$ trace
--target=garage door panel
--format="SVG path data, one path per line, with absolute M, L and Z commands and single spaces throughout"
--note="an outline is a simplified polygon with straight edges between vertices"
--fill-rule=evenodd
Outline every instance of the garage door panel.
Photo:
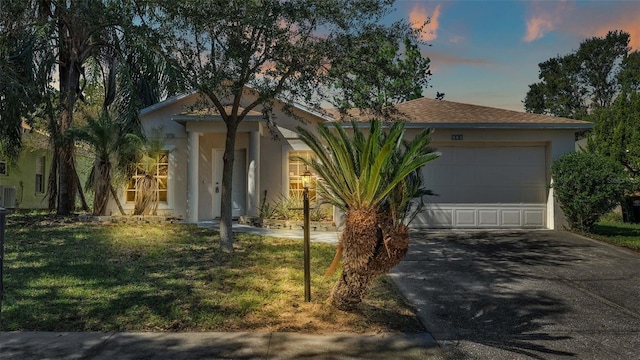
M 478 226 L 483 227 L 499 227 L 500 221 L 499 209 L 478 209 Z
M 507 227 L 511 226 L 515 227 L 519 227 L 522 225 L 521 218 L 521 210 L 517 209 L 507 209 L 501 210 L 501 214 L 502 220 L 501 225 Z
M 546 206 L 539 204 L 429 204 L 424 211 L 415 218 L 412 225 L 417 227 L 440 228 L 540 228 L 545 227 L 546 210 Z
M 477 224 L 476 219 L 476 211 L 473 209 L 455 209 L 454 211 L 455 227 L 476 227 Z
M 436 227 L 544 227 L 546 216 L 546 205 L 548 190 L 546 184 L 546 148 L 541 146 L 519 146 L 439 147 L 442 156 L 428 164 L 423 170 L 426 187 L 438 195 L 427 199 L 432 207 L 419 222 L 423 224 L 430 223 Z
M 540 210 L 531 209 L 527 209 L 523 211 L 524 220 L 523 218 L 523 227 L 536 227 L 541 225 L 539 224 L 544 224 L 544 220 L 545 212 Z

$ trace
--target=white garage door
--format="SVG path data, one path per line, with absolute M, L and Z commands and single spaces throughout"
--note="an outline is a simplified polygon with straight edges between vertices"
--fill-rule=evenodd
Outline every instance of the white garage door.
M 545 227 L 547 190 L 545 154 L 545 146 L 498 147 L 437 147 L 442 156 L 428 164 L 423 171 L 428 188 L 438 196 L 425 197 L 428 203 L 426 210 L 415 219 L 418 226 L 454 228 L 504 228 Z

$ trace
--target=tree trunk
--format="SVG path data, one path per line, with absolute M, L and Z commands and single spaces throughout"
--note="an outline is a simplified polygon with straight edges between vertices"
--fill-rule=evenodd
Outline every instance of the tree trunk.
M 58 154 L 57 149 L 54 144 L 54 148 L 52 152 L 52 160 L 51 162 L 49 176 L 47 189 L 48 199 L 48 210 L 51 211 L 55 210 L 57 207 L 57 188 L 58 190 L 57 181 L 58 159 Z
M 348 311 L 354 309 L 362 300 L 368 291 L 372 282 L 376 277 L 388 273 L 393 266 L 397 265 L 406 254 L 408 249 L 408 232 L 405 226 L 395 227 L 390 220 L 390 216 L 373 209 L 359 209 L 347 211 L 345 227 L 341 242 L 343 257 L 343 270 L 339 280 L 331 294 L 330 301 L 332 305 L 339 309 Z
M 74 163 L 73 170 L 74 180 L 76 185 L 77 191 L 79 195 L 81 202 L 81 204 L 83 211 L 88 212 L 89 208 L 83 191 L 81 182 L 76 169 L 75 165 Z
M 66 144 L 59 148 L 60 155 L 59 164 L 59 175 L 58 200 L 57 215 L 69 215 L 75 208 L 75 180 L 71 164 L 74 160 L 73 153 L 73 147 Z
M 58 187 L 58 203 L 57 213 L 60 215 L 67 215 L 74 211 L 75 205 L 75 187 L 74 144 L 72 139 L 66 139 L 67 131 L 73 124 L 73 111 L 79 89 L 79 82 L 81 74 L 81 64 L 77 53 L 82 50 L 74 47 L 75 42 L 71 31 L 64 22 L 58 21 L 58 32 L 60 48 L 59 61 L 60 97 L 61 110 L 58 127 L 59 131 L 58 166 L 59 172 Z
M 220 244 L 223 249 L 230 252 L 233 251 L 232 216 L 232 182 L 235 146 L 237 130 L 237 124 L 232 117 L 226 121 L 227 126 L 227 130 L 225 142 L 225 149 L 223 157 L 223 169 L 221 191 L 221 207 L 220 230 Z
M 110 173 L 110 164 L 103 162 L 98 162 L 94 171 L 97 176 L 94 177 L 94 194 L 93 215 L 98 216 L 106 215 L 106 210 L 109 198 L 111 178 Z
M 109 185 L 111 193 L 118 207 L 121 214 L 122 215 L 126 215 L 126 214 L 120 201 L 117 193 L 112 184 Z
M 72 140 L 65 138 L 68 129 L 72 126 L 73 120 L 73 110 L 76 99 L 77 84 L 79 80 L 80 75 L 79 71 L 75 70 L 73 65 L 68 68 L 60 64 L 61 91 L 62 109 L 60 116 L 60 132 L 59 134 L 61 142 L 58 149 L 59 157 L 58 161 L 59 169 L 59 173 L 58 206 L 57 211 L 58 215 L 68 215 L 75 209 L 75 195 L 74 152 L 74 144 Z

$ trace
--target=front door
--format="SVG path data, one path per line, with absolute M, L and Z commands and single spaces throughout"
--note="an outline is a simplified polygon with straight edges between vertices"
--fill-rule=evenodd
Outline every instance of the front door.
M 235 158 L 233 168 L 232 201 L 232 216 L 235 217 L 245 215 L 246 211 L 247 172 L 246 171 L 246 149 L 235 150 Z M 219 218 L 221 213 L 221 194 L 224 150 L 220 149 L 213 149 L 213 156 L 214 162 L 212 180 L 213 178 L 213 218 Z

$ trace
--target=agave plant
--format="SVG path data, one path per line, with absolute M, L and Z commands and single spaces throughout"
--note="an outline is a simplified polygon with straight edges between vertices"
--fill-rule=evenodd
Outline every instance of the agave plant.
M 368 125 L 369 133 L 365 134 L 360 130 L 359 123 L 352 122 L 353 134 L 351 135 L 338 123 L 330 125 L 321 124 L 318 128 L 318 135 L 299 127 L 300 138 L 314 151 L 316 157 L 312 159 L 300 159 L 319 175 L 318 189 L 323 199 L 342 210 L 346 216 L 345 225 L 338 248 L 343 258 L 342 273 L 331 295 L 330 302 L 339 309 L 350 310 L 362 301 L 372 282 L 377 276 L 387 273 L 405 256 L 408 249 L 408 225 L 422 202 L 412 201 L 430 193 L 422 188 L 420 168 L 440 155 L 429 147 L 431 130 L 423 130 L 411 141 L 404 141 L 405 130 L 402 122 L 392 123 L 386 130 L 380 120 L 371 120 Z

